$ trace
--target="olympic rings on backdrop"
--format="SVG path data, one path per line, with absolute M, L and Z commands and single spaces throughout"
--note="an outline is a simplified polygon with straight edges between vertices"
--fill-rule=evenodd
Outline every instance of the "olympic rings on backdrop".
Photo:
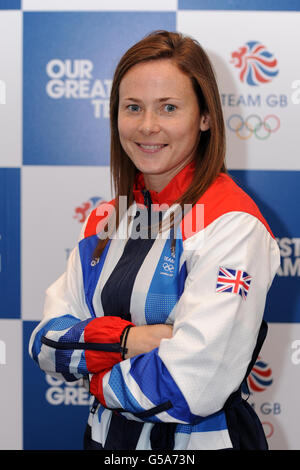
M 274 433 L 274 427 L 272 423 L 268 422 L 262 422 L 262 424 L 266 437 L 266 438 L 270 438 Z
M 260 140 L 265 140 L 270 137 L 270 135 L 278 130 L 280 126 L 280 122 L 279 118 L 275 115 L 268 115 L 262 120 L 259 115 L 253 114 L 248 116 L 245 120 L 241 115 L 237 114 L 233 114 L 228 118 L 226 122 L 229 129 L 233 132 L 242 140 L 248 140 L 253 134 Z M 246 129 L 246 133 L 241 134 L 242 129 Z

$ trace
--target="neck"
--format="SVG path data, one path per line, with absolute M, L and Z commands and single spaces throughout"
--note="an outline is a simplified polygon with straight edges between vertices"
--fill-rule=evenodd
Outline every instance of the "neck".
M 145 186 L 147 190 L 151 190 L 160 193 L 166 185 L 171 181 L 172 177 L 168 178 L 167 179 L 165 175 L 155 175 L 143 174 L 144 178 Z
M 160 192 L 164 189 L 173 178 L 175 176 L 187 165 L 192 161 L 192 158 L 189 162 L 185 162 L 185 163 L 166 172 L 162 174 L 147 174 L 143 173 L 144 180 L 146 189 L 154 191 L 159 193 Z

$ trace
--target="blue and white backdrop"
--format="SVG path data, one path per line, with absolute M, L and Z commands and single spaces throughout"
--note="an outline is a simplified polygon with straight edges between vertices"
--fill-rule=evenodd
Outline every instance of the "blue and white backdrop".
M 150 31 L 160 29 L 177 30 L 195 37 L 207 51 L 216 69 L 226 122 L 228 144 L 227 163 L 231 173 L 256 201 L 278 239 L 282 258 L 281 266 L 270 292 L 265 317 L 269 323 L 269 335 L 251 375 L 249 400 L 261 418 L 271 449 L 300 449 L 299 421 L 300 355 L 300 302 L 299 287 L 300 265 L 300 231 L 299 208 L 300 186 L 300 71 L 298 57 L 300 38 L 300 9 L 298 0 L 232 0 L 142 0 L 0 0 L 0 449 L 80 449 L 89 406 L 89 396 L 80 384 L 65 384 L 43 374 L 28 356 L 28 338 L 41 318 L 45 288 L 64 271 L 67 258 L 76 241 L 87 214 L 102 199 L 110 198 L 108 105 L 113 71 L 123 52 Z

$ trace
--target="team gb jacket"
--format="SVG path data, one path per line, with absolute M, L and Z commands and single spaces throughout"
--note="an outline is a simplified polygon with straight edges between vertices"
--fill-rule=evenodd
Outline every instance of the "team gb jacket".
M 240 388 L 253 354 L 262 322 L 267 293 L 279 266 L 279 249 L 270 228 L 253 201 L 227 174 L 222 172 L 197 203 L 173 229 L 157 233 L 155 237 L 130 236 L 142 229 L 141 214 L 151 214 L 155 205 L 172 204 L 191 182 L 194 166 L 190 163 L 159 193 L 146 190 L 142 173 L 137 176 L 134 189 L 135 202 L 130 208 L 129 237 L 116 236 L 109 241 L 100 259 L 94 259 L 93 254 L 108 215 L 100 206 L 91 213 L 76 246 L 69 257 L 66 272 L 47 289 L 43 318 L 32 334 L 29 346 L 30 355 L 46 373 L 67 381 L 89 378 L 90 391 L 97 398 L 88 420 L 92 440 L 102 449 L 156 449 L 154 430 L 159 430 L 159 440 L 166 434 L 173 434 L 172 449 L 220 449 L 236 447 L 225 404 Z M 172 339 L 163 339 L 158 348 L 130 359 L 121 360 L 120 336 L 127 325 L 140 325 L 166 323 L 174 325 Z M 123 216 L 119 228 L 119 234 L 123 233 L 129 219 Z M 168 214 L 166 209 L 163 213 L 163 222 Z M 202 216 L 195 224 L 196 214 Z M 119 429 L 126 429 L 121 437 Z

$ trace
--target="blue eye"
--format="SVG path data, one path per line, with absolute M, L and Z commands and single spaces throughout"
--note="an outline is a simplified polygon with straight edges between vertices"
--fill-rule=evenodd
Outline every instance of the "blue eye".
M 165 106 L 165 110 L 169 113 L 174 111 L 176 110 L 176 106 L 171 104 L 166 104 Z
M 129 111 L 135 112 L 139 111 L 140 107 L 137 105 L 133 104 L 128 106 Z

